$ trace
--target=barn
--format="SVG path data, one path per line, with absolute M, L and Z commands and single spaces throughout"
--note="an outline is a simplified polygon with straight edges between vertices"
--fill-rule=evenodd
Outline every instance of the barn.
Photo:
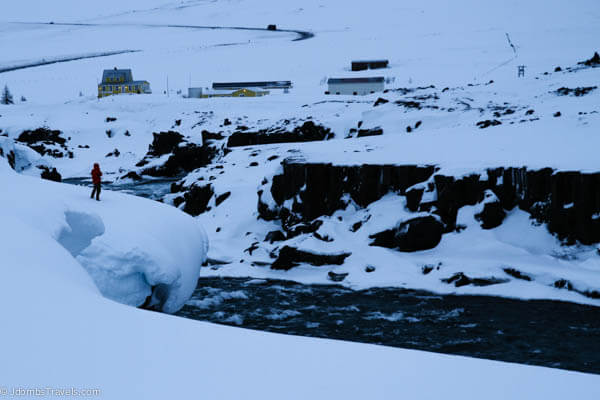
M 351 61 L 351 67 L 352 71 L 358 71 L 372 69 L 378 69 L 387 68 L 389 64 L 389 60 L 382 59 L 380 60 L 371 60 Z
M 328 90 L 325 94 L 346 95 L 365 95 L 383 91 L 385 85 L 385 81 L 384 77 L 366 77 L 362 78 L 331 78 L 327 80 Z

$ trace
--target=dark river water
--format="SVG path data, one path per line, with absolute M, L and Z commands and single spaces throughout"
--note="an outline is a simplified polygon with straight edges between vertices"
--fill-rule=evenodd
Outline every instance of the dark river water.
M 526 301 L 484 296 L 438 295 L 426 292 L 392 288 L 379 288 L 357 291 L 334 285 L 307 285 L 284 281 L 243 278 L 201 278 L 191 300 L 176 314 L 188 318 L 260 330 L 298 335 L 337 339 L 446 353 L 589 372 L 600 374 L 600 308 L 557 301 Z
M 574 370 L 600 374 L 600 308 L 566 302 L 543 300 L 526 301 L 486 296 L 439 295 L 426 292 L 394 288 L 378 288 L 356 291 L 336 285 L 306 285 L 285 281 L 244 278 L 201 278 L 191 300 L 176 314 L 181 317 L 272 332 L 386 345 L 391 346 Z M 103 188 L 125 192 L 148 198 L 159 199 L 168 192 L 172 179 L 120 184 L 105 184 Z M 88 179 L 68 179 L 67 183 L 89 185 Z

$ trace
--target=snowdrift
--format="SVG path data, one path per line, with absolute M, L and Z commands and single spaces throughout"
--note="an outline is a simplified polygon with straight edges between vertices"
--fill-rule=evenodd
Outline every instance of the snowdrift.
M 182 307 L 195 288 L 201 264 L 205 261 L 208 245 L 206 234 L 200 225 L 190 217 L 171 207 L 147 200 L 105 191 L 100 202 L 90 199 L 88 189 L 56 183 L 19 175 L 12 171 L 4 159 L 0 159 L 0 174 L 5 190 L 0 191 L 0 209 L 3 217 L 15 218 L 23 224 L 42 233 L 63 247 L 89 274 L 103 295 L 113 300 L 133 306 L 141 305 L 171 313 Z M 33 252 L 45 253 L 47 243 L 27 238 Z M 52 267 L 61 263 L 50 258 L 47 263 Z M 9 230 L 2 236 L 5 242 L 9 239 Z M 19 268 L 17 263 L 6 268 Z

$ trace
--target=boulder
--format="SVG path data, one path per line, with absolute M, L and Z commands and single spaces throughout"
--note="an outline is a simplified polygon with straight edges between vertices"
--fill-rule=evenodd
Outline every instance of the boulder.
M 286 236 L 285 235 L 282 231 L 278 230 L 274 230 L 267 233 L 264 240 L 272 244 L 274 242 L 282 241 L 286 240 Z
M 347 257 L 351 255 L 351 253 L 330 254 L 321 254 L 303 250 L 288 246 L 284 246 L 280 251 L 278 257 L 275 262 L 271 265 L 271 269 L 278 270 L 288 270 L 302 263 L 310 264 L 315 266 L 330 265 L 341 265 Z
M 396 228 L 378 233 L 370 236 L 374 240 L 371 245 L 396 249 L 405 252 L 411 252 L 431 249 L 437 246 L 441 240 L 444 229 L 443 223 L 437 218 L 431 215 L 427 216 L 414 218 L 399 224 Z
M 208 185 L 200 186 L 192 185 L 188 191 L 184 195 L 185 205 L 183 211 L 193 216 L 196 216 L 208 210 L 208 204 L 214 193 L 212 185 Z
M 177 132 L 173 131 L 169 131 L 165 132 L 153 133 L 153 142 L 149 146 L 148 155 L 155 156 L 159 156 L 173 152 L 183 140 L 183 135 Z
M 499 200 L 495 194 L 489 190 L 486 190 L 482 211 L 474 215 L 476 219 L 481 222 L 481 227 L 484 229 L 492 229 L 497 227 L 501 225 L 506 215 L 506 213 L 503 208 Z
M 51 168 L 46 167 L 42 167 L 41 178 L 44 179 L 57 182 L 61 182 L 62 181 L 62 177 L 60 173 L 59 174 L 56 168 L 49 169 Z

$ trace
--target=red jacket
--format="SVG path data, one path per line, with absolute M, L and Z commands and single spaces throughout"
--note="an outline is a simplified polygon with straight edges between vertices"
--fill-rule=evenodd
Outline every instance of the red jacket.
M 94 167 L 94 168 L 91 172 L 93 184 L 99 184 L 101 183 L 101 179 L 102 173 L 99 167 Z

